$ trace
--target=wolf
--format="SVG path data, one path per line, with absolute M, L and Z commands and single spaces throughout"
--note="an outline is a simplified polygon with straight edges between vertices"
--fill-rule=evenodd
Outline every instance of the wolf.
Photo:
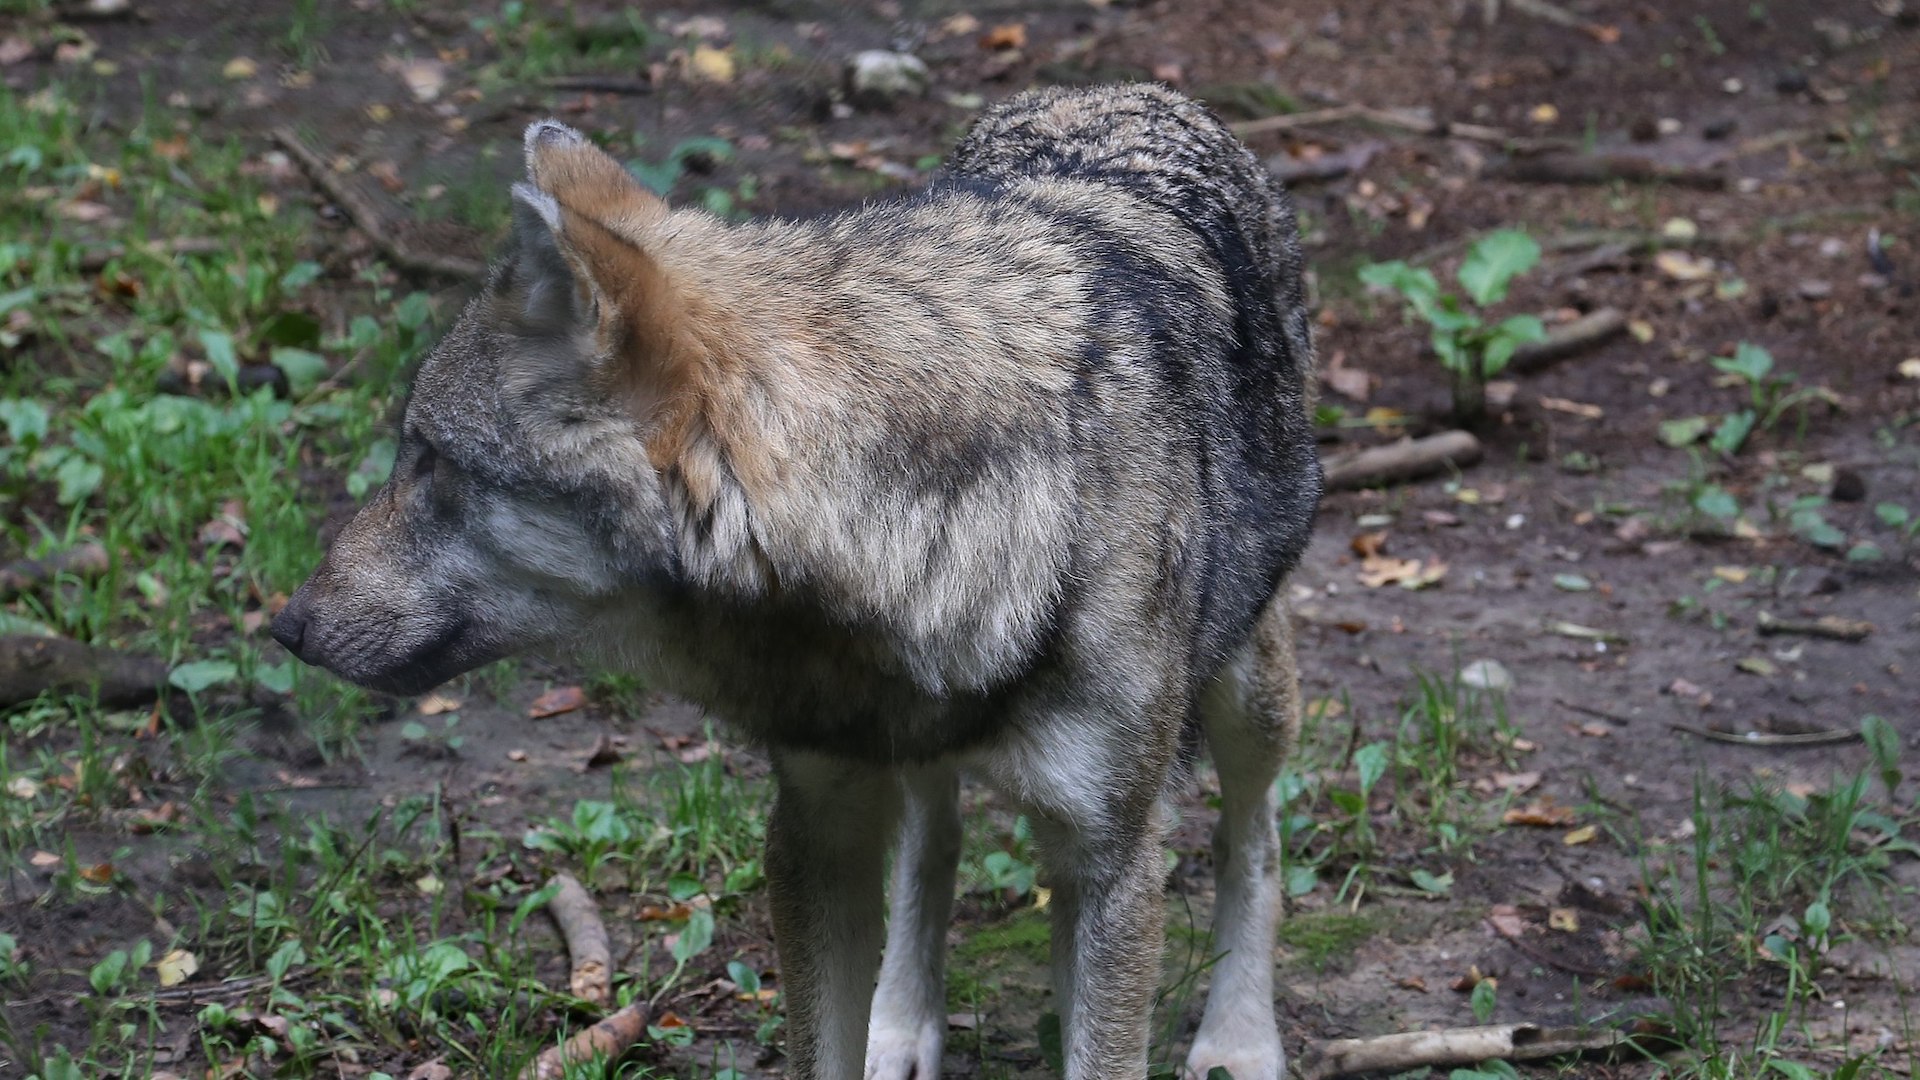
M 525 131 L 526 181 L 512 186 L 513 235 L 482 289 L 420 366 L 402 414 L 395 469 L 270 626 L 293 655 L 374 690 L 411 695 L 504 655 L 539 649 L 594 655 L 704 706 L 771 758 L 775 787 L 765 858 L 793 1076 L 826 1080 L 931 1080 L 939 1074 L 946 1019 L 943 965 L 960 845 L 959 774 L 981 776 L 1031 819 L 1051 891 L 1052 987 L 1069 1078 L 1143 1077 L 1163 938 L 1163 799 L 1191 728 L 1213 747 L 1221 791 L 1211 994 L 1185 1064 L 1194 1078 L 1224 1066 L 1239 1080 L 1278 1080 L 1284 1062 L 1273 1002 L 1273 943 L 1281 908 L 1273 781 L 1299 721 L 1293 645 L 1282 584 L 1307 545 L 1322 482 L 1308 415 L 1313 364 L 1294 211 L 1276 183 L 1205 107 L 1163 86 L 1026 91 L 985 113 L 922 192 L 814 220 L 737 223 L 665 205 L 579 132 L 546 120 Z

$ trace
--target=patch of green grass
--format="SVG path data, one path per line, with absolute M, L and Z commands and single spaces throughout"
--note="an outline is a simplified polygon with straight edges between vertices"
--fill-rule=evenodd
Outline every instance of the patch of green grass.
M 1316 971 L 1327 971 L 1349 957 L 1356 947 L 1377 935 L 1379 931 L 1372 916 L 1341 911 L 1329 911 L 1294 915 L 1282 921 L 1278 933 L 1280 943 L 1295 951 L 1300 958 Z
M 1677 1040 L 1690 1051 L 1671 1073 L 1683 1077 L 1760 1076 L 1790 1042 L 1805 1043 L 1804 1027 L 1825 995 L 1820 982 L 1829 975 L 1822 958 L 1839 941 L 1892 942 L 1911 935 L 1910 892 L 1897 885 L 1890 873 L 1894 859 L 1920 856 L 1913 832 L 1920 823 L 1920 806 L 1900 804 L 1899 738 L 1886 722 L 1869 716 L 1862 731 L 1874 759 L 1872 770 L 1836 777 L 1826 789 L 1803 794 L 1752 782 L 1739 788 L 1698 777 L 1686 834 L 1672 841 L 1650 840 L 1641 845 L 1643 924 L 1638 933 L 1639 961 L 1656 993 L 1669 1002 Z M 1722 1021 L 1735 1002 L 1759 1009 L 1763 1019 L 1750 1038 L 1734 1038 Z
M 1023 908 L 1001 923 L 977 929 L 956 949 L 956 956 L 966 959 L 1009 956 L 1035 964 L 1047 964 L 1050 945 L 1049 921 L 1045 912 L 1032 908 Z

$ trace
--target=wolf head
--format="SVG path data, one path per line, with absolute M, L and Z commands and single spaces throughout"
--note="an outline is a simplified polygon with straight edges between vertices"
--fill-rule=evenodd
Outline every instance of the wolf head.
M 528 181 L 513 187 L 513 242 L 484 289 L 422 364 L 406 403 L 392 477 L 341 533 L 319 567 L 272 622 L 271 634 L 297 656 L 359 684 L 393 693 L 416 693 L 496 658 L 578 635 L 627 591 L 668 566 L 670 532 L 658 471 L 649 458 L 648 436 L 677 397 L 673 371 L 692 337 L 680 323 L 681 299 L 644 243 L 667 219 L 667 208 L 609 157 L 562 124 L 541 121 L 526 132 Z

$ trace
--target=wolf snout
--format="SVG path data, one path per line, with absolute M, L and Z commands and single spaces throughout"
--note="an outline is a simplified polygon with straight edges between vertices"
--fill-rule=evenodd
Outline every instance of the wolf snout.
M 312 663 L 302 652 L 311 613 L 311 604 L 308 590 L 303 587 L 296 592 L 279 614 L 274 617 L 269 628 L 271 636 L 297 658 L 305 662 Z

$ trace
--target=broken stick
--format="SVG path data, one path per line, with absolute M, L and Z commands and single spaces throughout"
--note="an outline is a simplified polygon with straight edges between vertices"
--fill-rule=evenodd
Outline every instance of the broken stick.
M 1578 185 L 1606 184 L 1616 182 L 1651 184 L 1660 183 L 1705 190 L 1724 190 L 1727 186 L 1727 175 L 1717 170 L 1658 162 L 1642 156 L 1618 153 L 1552 154 L 1529 157 L 1516 157 L 1488 167 L 1486 177 L 1512 182 Z
M 1779 635 L 1802 635 L 1849 642 L 1862 641 L 1876 630 L 1872 623 L 1830 614 L 1811 620 L 1780 619 L 1763 610 L 1757 616 L 1756 629 L 1762 636 Z
M 23 703 L 50 692 L 94 693 L 102 707 L 119 708 L 141 705 L 154 700 L 168 681 L 169 665 L 161 658 L 123 653 L 63 638 L 13 634 L 0 636 L 0 709 Z
M 570 992 L 577 998 L 601 1006 L 611 1003 L 611 957 L 609 937 L 595 903 L 579 881 L 570 875 L 562 873 L 553 878 L 558 890 L 547 908 L 561 930 L 571 959 Z
M 1471 1064 L 1492 1060 L 1531 1060 L 1609 1049 L 1626 1043 L 1629 1037 L 1615 1029 L 1543 1028 L 1529 1023 L 1403 1033 L 1369 1038 L 1334 1040 L 1313 1048 L 1302 1072 L 1308 1080 L 1323 1080 L 1375 1072 L 1400 1072 L 1416 1068 Z
M 622 1056 L 646 1035 L 651 1008 L 644 1002 L 635 1002 L 572 1036 L 564 1042 L 543 1051 L 520 1072 L 518 1080 L 559 1080 L 568 1074 L 568 1066 L 599 1060 L 611 1062 Z
M 105 548 L 97 542 L 86 542 L 39 559 L 24 559 L 0 567 L 0 601 L 9 599 L 54 580 L 61 575 L 87 576 L 105 573 L 110 567 L 110 558 Z
M 1561 360 L 1599 346 L 1627 329 L 1628 323 L 1626 315 L 1616 308 L 1606 307 L 1559 326 L 1552 327 L 1544 339 L 1518 346 L 1509 363 L 1510 370 L 1523 373 L 1537 372 Z
M 1451 468 L 1463 468 L 1478 462 L 1482 455 L 1481 443 L 1470 432 L 1455 430 L 1419 439 L 1407 439 L 1324 462 L 1326 489 L 1330 491 L 1375 486 L 1415 479 Z
M 486 267 L 480 262 L 458 256 L 418 252 L 408 249 L 389 234 L 380 210 L 347 180 L 335 173 L 323 156 L 307 144 L 288 126 L 273 129 L 272 137 L 301 167 L 312 182 L 333 202 L 338 205 L 386 258 L 401 270 L 416 274 L 476 280 L 485 274 Z

